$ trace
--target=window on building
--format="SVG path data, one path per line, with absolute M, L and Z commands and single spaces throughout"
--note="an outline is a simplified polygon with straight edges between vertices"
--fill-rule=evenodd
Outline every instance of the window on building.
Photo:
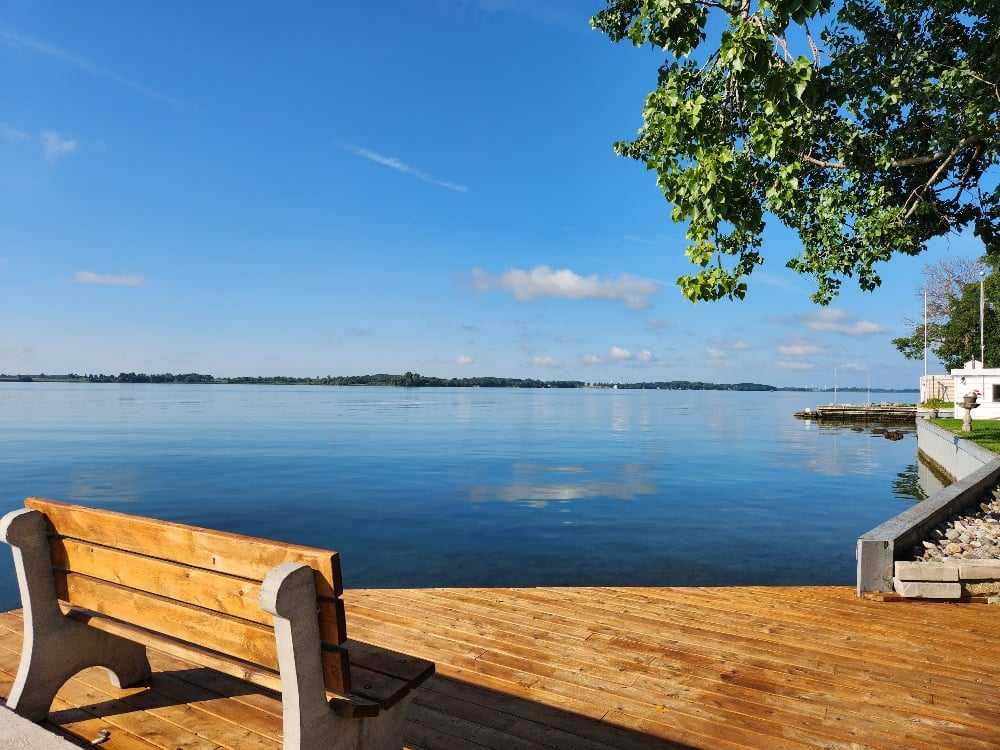
M 992 389 L 992 402 L 1000 402 L 1000 384 L 993 384 Z

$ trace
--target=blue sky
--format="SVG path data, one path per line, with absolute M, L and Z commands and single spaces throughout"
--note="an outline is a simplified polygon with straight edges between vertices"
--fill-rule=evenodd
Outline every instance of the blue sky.
M 651 173 L 612 154 L 611 143 L 638 128 L 643 97 L 655 82 L 657 55 L 610 42 L 587 24 L 600 0 L 439 0 L 256 7 L 233 3 L 64 3 L 6 0 L 0 17 L 0 372 L 200 371 L 221 375 L 310 375 L 413 371 L 444 376 L 481 374 L 593 380 L 751 380 L 780 384 L 831 384 L 836 366 L 843 384 L 914 385 L 923 365 L 901 359 L 889 342 L 921 306 L 914 294 L 923 264 L 940 257 L 979 254 L 975 240 L 952 237 L 921 257 L 894 260 L 876 294 L 861 294 L 850 281 L 831 309 L 810 304 L 811 281 L 783 269 L 799 243 L 772 220 L 765 239 L 766 266 L 754 275 L 746 302 L 691 305 L 673 284 L 687 270 L 682 227 L 673 225 Z

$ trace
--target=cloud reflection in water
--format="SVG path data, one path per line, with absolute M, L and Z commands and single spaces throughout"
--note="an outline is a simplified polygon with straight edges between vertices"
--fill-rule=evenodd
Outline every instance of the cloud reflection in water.
M 657 485 L 648 478 L 648 467 L 641 464 L 624 464 L 607 471 L 600 471 L 601 476 L 588 477 L 595 472 L 587 467 L 572 465 L 552 466 L 516 463 L 512 465 L 513 481 L 502 483 L 474 485 L 468 489 L 469 500 L 474 503 L 498 501 L 527 503 L 535 507 L 542 507 L 551 502 L 564 502 L 598 498 L 605 498 L 628 501 L 640 496 L 657 494 Z M 580 478 L 576 481 L 565 481 L 568 475 Z

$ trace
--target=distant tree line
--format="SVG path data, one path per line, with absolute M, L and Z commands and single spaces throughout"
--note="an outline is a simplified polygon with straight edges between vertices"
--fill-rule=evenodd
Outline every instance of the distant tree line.
M 160 374 L 150 374 L 130 372 L 117 375 L 87 375 L 88 382 L 103 383 L 174 383 L 197 384 L 209 384 L 217 381 L 213 376 L 195 373 L 177 374 L 168 373 Z
M 715 383 L 696 381 L 657 381 L 659 382 L 615 383 L 595 383 L 594 385 L 600 387 L 616 387 L 620 389 L 682 390 L 716 390 L 739 391 L 771 391 L 784 390 L 774 386 L 747 382 L 731 384 Z
M 433 387 L 534 388 L 558 388 L 567 389 L 587 387 L 629 389 L 664 390 L 776 391 L 799 391 L 832 390 L 797 387 L 783 387 L 747 382 L 730 384 L 683 380 L 627 383 L 606 382 L 589 383 L 577 380 L 541 380 L 528 378 L 478 377 L 454 378 L 442 378 L 411 372 L 400 374 L 377 374 L 346 376 L 304 377 L 278 376 L 221 378 L 199 373 L 168 373 L 154 374 L 123 372 L 116 375 L 109 374 L 23 375 L 9 375 L 0 373 L 0 381 L 37 382 L 141 383 L 170 384 L 239 384 L 264 385 L 374 386 Z M 871 388 L 871 392 L 900 392 L 908 389 Z M 860 392 L 868 389 L 855 387 L 839 388 L 843 392 Z

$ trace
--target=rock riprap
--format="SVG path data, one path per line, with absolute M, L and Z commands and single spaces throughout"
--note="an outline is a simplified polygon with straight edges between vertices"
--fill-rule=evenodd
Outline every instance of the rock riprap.
M 915 560 L 930 562 L 937 562 L 960 559 L 977 560 L 1000 559 L 1000 489 L 995 489 L 987 501 L 980 503 L 978 512 L 972 512 L 954 517 L 944 524 L 934 529 L 922 545 L 914 549 L 913 554 Z

